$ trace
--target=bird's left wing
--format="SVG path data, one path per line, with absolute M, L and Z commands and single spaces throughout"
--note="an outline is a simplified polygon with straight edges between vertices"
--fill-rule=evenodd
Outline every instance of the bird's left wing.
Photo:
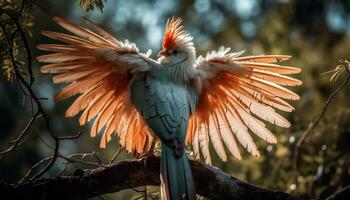
M 139 53 L 138 49 L 134 43 L 127 42 L 121 42 L 99 27 L 86 19 L 86 21 L 96 31 L 94 32 L 59 17 L 55 17 L 54 21 L 67 30 L 75 35 L 72 35 L 48 31 L 42 31 L 47 37 L 66 43 L 64 44 L 44 44 L 38 45 L 39 50 L 52 51 L 57 53 L 40 56 L 36 59 L 41 62 L 51 63 L 41 67 L 41 72 L 58 74 L 53 77 L 53 83 L 69 83 L 69 85 L 61 90 L 55 97 L 56 101 L 63 100 L 69 97 L 79 94 L 79 96 L 69 108 L 66 112 L 66 117 L 71 117 L 83 111 L 79 121 L 82 126 L 94 118 L 95 118 L 91 131 L 92 138 L 105 127 L 100 146 L 104 148 L 114 132 L 120 139 L 120 144 L 130 152 L 134 150 L 139 153 L 145 152 L 149 148 L 153 138 L 149 133 L 145 122 L 142 117 L 131 103 L 128 96 L 128 87 L 134 75 L 138 72 L 148 71 L 157 63 L 146 55 Z
M 199 57 L 196 64 L 196 70 L 195 85 L 199 93 L 197 109 L 190 118 L 186 142 L 191 144 L 196 155 L 198 158 L 201 152 L 206 162 L 211 164 L 211 159 L 209 149 L 209 142 L 211 141 L 214 148 L 221 159 L 225 161 L 227 157 L 225 150 L 225 145 L 235 158 L 242 159 L 236 141 L 237 139 L 246 150 L 255 156 L 259 156 L 259 152 L 248 130 L 269 143 L 276 143 L 276 139 L 272 133 L 267 129 L 261 119 L 282 127 L 289 127 L 290 123 L 286 119 L 276 112 L 274 108 L 287 112 L 291 112 L 294 108 L 283 99 L 297 100 L 300 96 L 282 86 L 296 86 L 303 83 L 299 80 L 283 75 L 300 73 L 301 69 L 279 65 L 279 61 L 287 60 L 290 56 L 280 55 L 269 55 L 238 57 L 244 52 L 232 53 L 229 48 L 222 47 L 217 51 L 209 52 L 206 57 Z

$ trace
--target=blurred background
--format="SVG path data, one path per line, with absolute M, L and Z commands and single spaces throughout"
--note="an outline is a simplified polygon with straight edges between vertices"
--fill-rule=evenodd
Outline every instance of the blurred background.
M 293 154 L 297 141 L 303 133 L 320 114 L 327 99 L 339 86 L 346 77 L 346 73 L 342 74 L 337 81 L 330 82 L 330 75 L 321 75 L 337 66 L 340 59 L 348 59 L 350 51 L 350 0 L 315 0 L 311 1 L 297 0 L 235 0 L 219 1 L 200 0 L 178 1 L 162 0 L 140 1 L 135 0 L 97 1 L 104 3 L 103 12 L 97 8 L 87 11 L 86 7 L 79 6 L 79 0 L 62 1 L 42 0 L 33 2 L 31 9 L 26 11 L 20 19 L 31 48 L 33 60 L 33 68 L 35 79 L 34 88 L 39 97 L 46 98 L 41 101 L 52 122 L 54 131 L 62 136 L 73 135 L 80 131 L 84 134 L 77 140 L 62 141 L 60 152 L 65 155 L 96 152 L 103 162 L 108 162 L 119 149 L 118 141 L 115 137 L 104 150 L 99 150 L 99 138 L 89 138 L 89 126 L 79 127 L 77 118 L 66 119 L 63 114 L 73 100 L 55 103 L 52 96 L 64 85 L 53 85 L 50 75 L 40 73 L 40 64 L 33 59 L 44 52 L 37 51 L 35 46 L 40 43 L 46 43 L 50 40 L 40 34 L 40 30 L 63 30 L 51 21 L 53 16 L 61 16 L 79 24 L 84 24 L 81 16 L 85 16 L 101 26 L 121 40 L 127 39 L 136 43 L 142 52 L 152 49 L 154 59 L 161 46 L 163 30 L 167 18 L 174 16 L 183 18 L 185 28 L 192 34 L 199 55 L 218 48 L 223 45 L 235 51 L 247 50 L 246 54 L 285 54 L 294 56 L 285 64 L 302 68 L 303 72 L 295 77 L 303 81 L 303 86 L 292 89 L 301 95 L 301 101 L 292 102 L 296 109 L 294 113 L 282 113 L 293 123 L 290 129 L 269 127 L 277 137 L 279 144 L 269 145 L 255 137 L 262 155 L 259 159 L 249 155 L 241 148 L 244 158 L 241 162 L 230 157 L 227 162 L 221 162 L 213 152 L 213 164 L 233 176 L 253 184 L 271 189 L 285 191 L 297 195 L 308 196 L 324 199 L 338 190 L 350 184 L 350 85 L 345 86 L 336 96 L 318 125 L 309 135 L 300 149 L 300 161 L 297 169 L 293 170 Z M 7 149 L 11 140 L 15 139 L 30 119 L 32 114 L 30 101 L 24 97 L 15 80 L 9 81 L 8 63 L 6 56 L 2 55 L 1 66 L 3 75 L 0 76 L 0 151 Z M 53 142 L 48 133 L 43 119 L 39 118 L 31 128 L 25 142 L 0 160 L 0 181 L 13 182 L 20 180 L 35 163 L 52 154 L 52 149 L 48 148 Z M 137 192 L 130 189 L 118 193 L 103 195 L 103 199 L 133 199 L 141 195 Z M 46 176 L 55 176 L 66 167 L 66 161 L 58 160 Z M 155 198 L 159 195 L 158 187 L 147 187 L 148 195 Z M 0 4 L 4 9 L 20 1 L 0 0 Z M 68 175 L 77 167 L 87 167 L 78 165 L 69 165 L 64 173 Z M 122 151 L 117 159 L 133 158 Z M 4 38 L 1 33 L 0 40 Z

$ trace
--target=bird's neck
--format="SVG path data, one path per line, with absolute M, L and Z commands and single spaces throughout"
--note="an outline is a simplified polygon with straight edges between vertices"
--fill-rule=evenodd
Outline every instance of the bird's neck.
M 194 77 L 195 73 L 194 65 L 194 61 L 192 60 L 187 60 L 174 66 L 172 66 L 167 68 L 168 74 L 170 76 L 171 80 L 173 80 L 176 82 L 186 84 Z
M 194 48 L 190 48 L 186 51 L 187 56 L 185 60 L 180 61 L 176 62 L 172 62 L 171 60 L 161 60 L 161 63 L 165 66 L 166 73 L 170 80 L 174 80 L 175 82 L 187 84 L 195 75 L 195 70 L 194 66 L 196 61 L 196 55 L 195 50 Z

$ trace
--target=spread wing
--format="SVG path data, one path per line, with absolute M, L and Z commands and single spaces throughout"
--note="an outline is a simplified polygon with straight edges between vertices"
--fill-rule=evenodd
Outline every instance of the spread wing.
M 267 121 L 278 126 L 285 127 L 289 127 L 290 123 L 283 117 L 277 113 L 275 109 L 290 112 L 294 109 L 285 99 L 298 100 L 299 96 L 283 86 L 296 86 L 303 83 L 299 80 L 283 75 L 300 73 L 301 69 L 279 65 L 279 61 L 287 60 L 291 56 L 279 55 L 269 55 L 238 57 L 244 52 L 231 53 L 229 48 L 222 47 L 217 51 L 209 52 L 206 57 L 199 57 L 196 64 L 197 76 L 197 87 L 200 92 L 199 96 L 197 109 L 190 119 L 187 138 L 187 143 L 191 143 L 197 158 L 200 157 L 199 151 L 201 152 L 206 162 L 210 164 L 209 142 L 211 141 L 214 148 L 221 159 L 225 161 L 227 157 L 225 150 L 225 145 L 235 158 L 242 159 L 237 145 L 237 141 L 250 153 L 255 156 L 259 156 L 259 152 L 249 132 L 251 132 L 269 143 L 276 143 L 276 139 L 272 133 L 266 128 L 263 121 Z
M 71 117 L 77 115 L 81 110 L 83 112 L 79 120 L 80 125 L 83 125 L 95 118 L 91 131 L 91 136 L 94 137 L 105 127 L 99 147 L 104 148 L 114 132 L 120 139 L 120 144 L 130 152 L 134 150 L 139 153 L 147 151 L 153 139 L 152 135 L 149 134 L 146 123 L 131 103 L 128 96 L 128 86 L 134 75 L 138 72 L 142 72 L 148 70 L 157 63 L 146 55 L 140 53 L 137 47 L 132 43 L 119 41 L 108 33 L 90 21 L 85 19 L 88 24 L 93 28 L 95 32 L 72 23 L 62 18 L 55 17 L 54 21 L 74 35 L 70 35 L 56 32 L 45 31 L 41 32 L 48 37 L 66 43 L 64 44 L 42 44 L 37 47 L 42 50 L 57 52 L 52 54 L 44 55 L 37 58 L 40 62 L 51 63 L 41 67 L 41 72 L 46 73 L 53 73 L 58 74 L 53 77 L 53 83 L 70 83 L 55 96 L 55 100 L 59 101 L 75 95 L 80 95 L 69 108 L 66 112 L 66 117 Z

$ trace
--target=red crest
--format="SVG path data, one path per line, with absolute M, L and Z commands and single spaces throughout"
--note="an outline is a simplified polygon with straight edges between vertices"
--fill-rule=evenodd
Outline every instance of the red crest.
M 170 21 L 169 19 L 168 19 L 166 24 L 164 36 L 162 44 L 163 49 L 167 50 L 171 50 L 175 48 L 175 46 L 179 38 L 178 37 L 186 33 L 181 29 L 183 28 L 181 25 L 182 20 L 180 18 L 176 19 L 173 16 Z

